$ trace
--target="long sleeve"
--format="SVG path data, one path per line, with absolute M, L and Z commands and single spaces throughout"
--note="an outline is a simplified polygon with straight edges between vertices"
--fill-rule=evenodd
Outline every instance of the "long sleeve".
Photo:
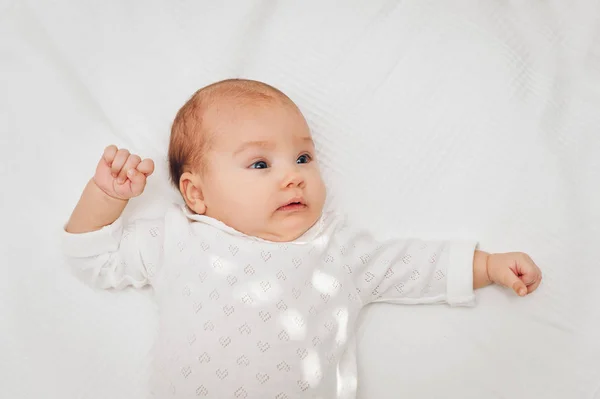
M 72 234 L 64 231 L 62 239 L 63 251 L 75 274 L 93 287 L 121 289 L 130 286 L 137 288 L 150 284 L 153 276 L 157 273 L 162 261 L 164 226 L 164 221 L 160 219 L 154 220 L 140 220 L 128 225 L 124 226 L 122 218 L 118 218 L 114 223 L 94 232 L 79 234 Z
M 344 268 L 355 286 L 356 292 L 364 305 L 374 302 L 389 302 L 407 304 L 447 303 L 453 306 L 469 306 L 474 304 L 473 285 L 473 258 L 476 242 L 446 241 L 425 241 L 417 239 L 392 239 L 378 242 L 369 233 L 343 228 L 340 232 L 340 251 L 344 257 Z

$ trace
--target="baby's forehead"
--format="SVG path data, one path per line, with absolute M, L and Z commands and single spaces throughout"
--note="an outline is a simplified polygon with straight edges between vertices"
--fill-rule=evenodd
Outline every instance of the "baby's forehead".
M 219 136 L 234 133 L 239 133 L 238 140 L 244 140 L 245 136 L 263 133 L 285 137 L 291 133 L 296 134 L 307 134 L 308 126 L 300 110 L 294 104 L 277 100 L 269 101 L 241 101 L 237 98 L 220 98 L 206 108 L 202 119 L 205 126 Z
M 297 151 L 301 149 L 310 150 L 315 147 L 309 129 L 302 126 L 296 127 L 289 129 L 279 129 L 277 125 L 260 125 L 245 124 L 239 128 L 225 129 L 214 132 L 209 149 L 209 151 L 216 153 L 227 154 L 234 157 L 241 156 L 245 154 L 265 151 L 270 153 L 282 151 Z
M 314 145 L 310 131 L 304 124 L 292 122 L 292 127 L 282 128 L 277 124 L 266 124 L 256 123 L 246 120 L 238 126 L 236 122 L 226 124 L 212 131 L 210 140 L 212 143 L 210 147 L 222 149 L 229 148 L 236 148 L 240 146 L 251 144 L 256 147 L 271 148 L 275 148 L 284 145 L 300 145 L 309 144 Z

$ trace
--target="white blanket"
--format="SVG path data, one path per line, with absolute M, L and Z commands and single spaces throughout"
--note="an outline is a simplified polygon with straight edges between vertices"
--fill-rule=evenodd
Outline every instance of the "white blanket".
M 522 299 L 497 286 L 479 290 L 476 309 L 454 309 L 444 306 L 374 306 L 365 312 L 359 332 L 359 398 L 600 398 L 600 264 L 600 1 L 505 2 L 410 0 L 284 1 L 88 0 L 22 1 L 0 0 L 0 156 L 2 241 L 0 255 L 0 398 L 137 398 L 146 377 L 156 320 L 150 291 L 95 292 L 72 277 L 61 258 L 59 233 L 106 144 L 116 143 L 157 160 L 158 170 L 146 194 L 128 210 L 131 217 L 157 214 L 166 203 L 179 198 L 168 185 L 165 160 L 170 124 L 177 109 L 198 87 L 226 77 L 244 77 L 264 80 L 286 91 L 304 110 L 316 138 L 330 195 L 329 206 L 342 208 L 380 234 L 432 238 L 475 238 L 485 251 L 527 251 L 543 269 L 544 281 L 537 293 Z

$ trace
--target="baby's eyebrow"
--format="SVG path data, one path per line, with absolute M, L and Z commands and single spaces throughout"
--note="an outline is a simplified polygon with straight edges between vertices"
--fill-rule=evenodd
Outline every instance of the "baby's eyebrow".
M 313 146 L 314 146 L 314 142 L 311 136 L 303 136 L 305 137 L 301 137 L 300 140 L 301 141 L 304 143 L 307 143 Z
M 248 141 L 239 146 L 237 150 L 234 152 L 234 156 L 252 147 L 258 147 L 262 148 L 271 149 L 275 146 L 272 142 L 264 141 Z

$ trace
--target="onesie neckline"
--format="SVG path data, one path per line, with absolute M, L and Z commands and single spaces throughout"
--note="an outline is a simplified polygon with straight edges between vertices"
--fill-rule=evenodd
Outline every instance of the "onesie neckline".
M 216 219 L 205 215 L 200 215 L 193 212 L 183 203 L 180 207 L 185 216 L 190 220 L 206 224 L 216 228 L 231 235 L 242 237 L 263 243 L 276 244 L 306 244 L 315 240 L 323 232 L 325 225 L 325 219 L 329 219 L 328 218 L 326 213 L 322 213 L 317 222 L 298 238 L 292 241 L 277 242 L 263 239 L 259 237 L 248 235 L 235 229 Z

